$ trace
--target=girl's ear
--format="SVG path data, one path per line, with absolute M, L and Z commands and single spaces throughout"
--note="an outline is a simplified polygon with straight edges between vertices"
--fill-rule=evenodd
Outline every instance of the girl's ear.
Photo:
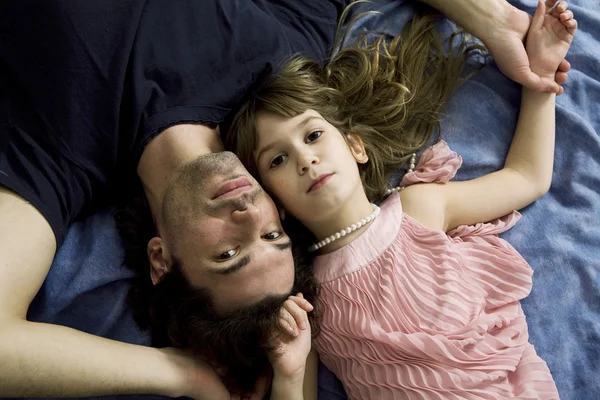
M 365 164 L 369 159 L 365 149 L 364 144 L 360 136 L 354 133 L 349 133 L 346 135 L 349 147 L 357 163 L 361 164 Z

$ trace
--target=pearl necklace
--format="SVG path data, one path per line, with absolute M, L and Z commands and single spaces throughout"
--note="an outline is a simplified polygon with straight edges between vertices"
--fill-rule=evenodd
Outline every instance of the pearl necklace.
M 371 204 L 373 209 L 373 211 L 368 217 L 364 218 L 356 223 L 351 225 L 312 245 L 307 249 L 311 252 L 315 251 L 335 241 L 340 238 L 345 236 L 366 225 L 375 219 L 380 212 L 380 208 L 375 204 Z
M 380 208 L 376 204 L 371 204 L 373 208 L 373 212 L 367 217 L 339 231 L 320 241 L 309 246 L 308 251 L 313 252 L 351 233 L 373 221 L 380 212 Z M 409 168 L 407 172 L 412 172 L 415 167 L 416 154 L 414 152 L 411 156 Z M 386 190 L 386 195 L 388 195 L 395 191 L 398 191 L 404 188 L 400 186 L 399 186 Z
M 415 167 L 416 153 L 413 153 L 411 156 L 409 170 L 408 168 L 407 173 L 412 172 L 413 172 Z M 387 189 L 385 194 L 388 195 L 394 192 L 397 192 L 405 188 L 402 186 L 397 186 L 389 189 Z

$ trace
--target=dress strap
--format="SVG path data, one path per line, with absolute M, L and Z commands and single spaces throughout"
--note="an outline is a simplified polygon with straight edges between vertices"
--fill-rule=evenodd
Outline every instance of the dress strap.
M 404 187 L 413 184 L 418 183 L 447 182 L 454 177 L 456 173 L 462 164 L 462 157 L 455 152 L 451 150 L 446 142 L 441 140 L 424 151 L 420 157 L 418 163 L 413 171 L 406 173 L 402 180 L 400 185 Z

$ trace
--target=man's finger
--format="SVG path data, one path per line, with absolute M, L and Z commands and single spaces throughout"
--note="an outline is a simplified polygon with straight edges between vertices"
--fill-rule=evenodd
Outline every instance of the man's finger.
M 559 71 L 564 72 L 568 72 L 571 68 L 571 64 L 565 59 L 563 59 L 559 65 L 558 70 Z
M 546 78 L 541 78 L 540 81 L 540 85 L 541 91 L 553 93 L 558 94 L 560 90 L 560 85 L 554 81 L 550 79 Z
M 556 83 L 560 85 L 564 85 L 568 80 L 568 74 L 565 72 L 557 71 L 557 72 L 555 75 L 555 79 Z
M 516 81 L 522 85 L 532 90 L 539 92 L 546 92 L 557 93 L 559 90 L 559 84 L 549 79 L 545 78 L 541 78 L 536 74 L 532 72 L 528 67 L 526 70 L 521 70 Z

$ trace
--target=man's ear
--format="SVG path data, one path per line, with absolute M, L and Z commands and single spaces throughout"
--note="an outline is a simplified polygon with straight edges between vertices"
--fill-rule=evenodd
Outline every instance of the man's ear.
M 170 266 L 168 254 L 164 246 L 163 240 L 159 237 L 154 237 L 148 242 L 147 249 L 147 253 L 150 264 L 150 275 L 153 285 L 156 285 L 161 282 L 165 275 L 169 272 Z
M 360 136 L 354 133 L 348 133 L 346 136 L 348 143 L 350 149 L 357 163 L 361 164 L 365 164 L 369 159 L 365 149 L 364 144 Z

